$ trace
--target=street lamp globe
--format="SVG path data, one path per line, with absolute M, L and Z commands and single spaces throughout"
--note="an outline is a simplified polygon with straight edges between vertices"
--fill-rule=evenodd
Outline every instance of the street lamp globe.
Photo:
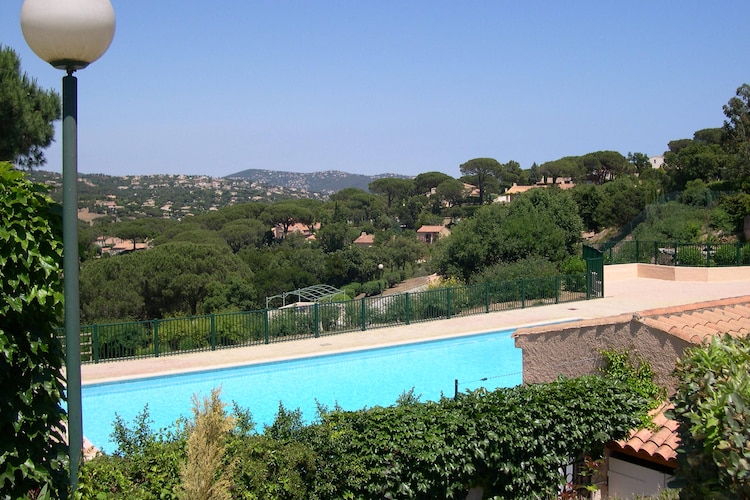
M 71 72 L 84 68 L 102 56 L 110 46 L 115 32 L 115 16 L 113 8 L 109 0 L 25 0 L 22 6 L 20 18 L 22 31 L 26 41 L 33 52 L 56 68 Z

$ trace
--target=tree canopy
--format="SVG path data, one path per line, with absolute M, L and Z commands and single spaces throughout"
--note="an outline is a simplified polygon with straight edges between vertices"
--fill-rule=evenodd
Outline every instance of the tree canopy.
M 723 129 L 725 133 L 724 142 L 729 151 L 737 155 L 732 164 L 733 175 L 736 179 L 740 179 L 744 187 L 750 187 L 750 85 L 744 84 L 737 89 L 736 94 L 723 108 L 724 113 L 727 118 L 724 122 Z
M 488 189 L 493 181 L 496 181 L 496 176 L 501 168 L 501 164 L 496 160 L 492 158 L 475 158 L 460 165 L 460 170 L 463 175 L 471 177 L 479 190 L 479 195 L 480 203 L 485 203 Z
M 42 150 L 52 143 L 54 136 L 54 122 L 61 118 L 61 102 L 59 94 L 51 90 L 44 90 L 32 79 L 21 71 L 19 57 L 13 49 L 0 45 L 0 161 L 6 161 L 22 168 L 30 168 L 43 165 L 46 161 Z

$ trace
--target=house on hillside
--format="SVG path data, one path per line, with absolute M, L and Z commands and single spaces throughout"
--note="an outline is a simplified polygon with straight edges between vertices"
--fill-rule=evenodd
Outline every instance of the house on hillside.
M 116 237 L 100 236 L 95 240 L 94 244 L 99 247 L 101 255 L 114 255 L 128 253 L 135 251 L 144 250 L 148 249 L 150 246 L 148 242 L 139 243 L 134 240 L 125 240 Z
M 297 233 L 302 235 L 306 240 L 315 240 L 314 231 L 320 230 L 320 223 L 316 223 L 311 227 L 302 223 L 295 223 L 288 226 L 287 234 L 292 233 Z M 277 239 L 283 239 L 285 236 L 283 224 L 277 224 L 272 229 L 273 236 Z
M 360 236 L 359 236 L 353 241 L 353 245 L 364 248 L 372 247 L 374 243 L 374 235 L 368 234 L 365 232 L 361 232 Z
M 656 383 L 667 389 L 668 394 L 674 394 L 677 383 L 672 374 L 678 360 L 686 349 L 709 340 L 712 336 L 726 333 L 734 336 L 747 335 L 750 331 L 750 295 L 681 306 L 643 311 L 639 313 L 519 329 L 513 335 L 516 347 L 522 349 L 523 383 L 539 383 L 552 381 L 559 376 L 572 377 L 599 373 L 603 360 L 599 352 L 603 350 L 635 350 L 654 370 Z M 677 434 L 677 423 L 664 417 L 664 407 L 654 413 L 654 428 L 633 430 L 628 439 L 608 444 L 605 451 L 605 481 L 601 486 L 603 497 L 628 498 L 632 495 L 651 495 L 666 487 L 676 466 L 678 441 Z
M 427 244 L 432 244 L 439 240 L 438 239 L 442 237 L 446 237 L 450 235 L 450 230 L 446 226 L 440 225 L 422 225 L 417 231 L 417 239 Z
M 554 183 L 550 180 L 548 183 L 546 178 L 532 185 L 524 186 L 520 186 L 515 183 L 502 194 L 497 197 L 492 201 L 495 203 L 508 203 L 512 201 L 512 199 L 521 194 L 533 189 L 555 186 L 565 190 L 575 188 L 575 184 L 571 178 L 565 178 L 561 177 L 556 179 Z

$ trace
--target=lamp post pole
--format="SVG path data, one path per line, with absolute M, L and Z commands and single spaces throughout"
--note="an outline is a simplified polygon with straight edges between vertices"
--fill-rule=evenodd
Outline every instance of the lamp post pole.
M 79 466 L 82 458 L 83 438 L 81 385 L 79 269 L 78 241 L 77 92 L 77 80 L 73 73 L 86 67 L 104 54 L 111 44 L 115 29 L 115 16 L 110 0 L 24 0 L 20 17 L 23 34 L 30 48 L 41 58 L 56 68 L 67 71 L 62 83 L 63 117 L 62 129 L 63 211 L 63 269 L 64 291 L 64 322 L 66 349 L 65 367 L 67 410 L 68 420 L 67 425 L 69 453 L 69 480 L 72 490 L 77 489 Z
M 83 440 L 81 380 L 80 334 L 79 256 L 78 251 L 78 224 L 77 209 L 78 201 L 77 178 L 77 79 L 70 70 L 63 80 L 62 168 L 63 172 L 63 266 L 64 288 L 64 327 L 66 339 L 66 391 L 68 410 L 68 437 L 70 466 L 70 481 L 73 488 L 77 487 L 78 468 L 82 458 Z

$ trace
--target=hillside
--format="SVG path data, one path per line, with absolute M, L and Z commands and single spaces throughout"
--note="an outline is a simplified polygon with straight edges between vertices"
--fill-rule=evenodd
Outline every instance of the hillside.
M 408 176 L 388 173 L 372 176 L 363 175 L 331 170 L 307 173 L 279 171 L 259 169 L 248 169 L 226 176 L 229 179 L 246 179 L 252 182 L 269 186 L 278 186 L 298 190 L 329 195 L 346 188 L 356 188 L 367 191 L 370 183 L 378 178 L 391 177 L 408 178 Z

